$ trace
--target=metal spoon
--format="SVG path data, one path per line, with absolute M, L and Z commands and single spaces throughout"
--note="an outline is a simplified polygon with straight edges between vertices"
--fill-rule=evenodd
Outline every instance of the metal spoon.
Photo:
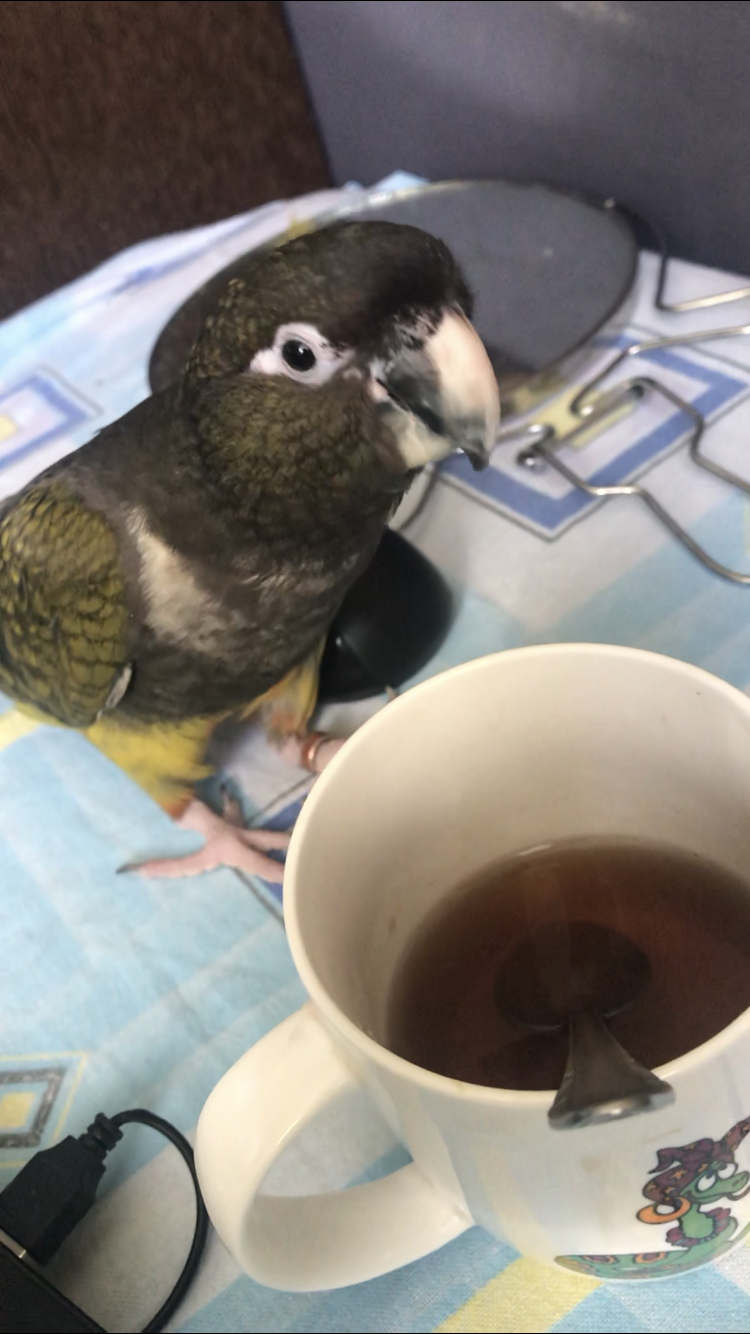
M 569 1046 L 568 1059 L 563 1081 L 548 1114 L 550 1125 L 558 1130 L 608 1122 L 660 1108 L 675 1100 L 672 1087 L 636 1062 L 618 1043 L 603 1021 L 627 1009 L 650 981 L 650 965 L 642 949 L 616 930 L 588 921 L 551 923 L 524 939 L 502 965 L 495 984 L 495 1001 L 501 1012 L 533 1032 L 554 1032 L 568 1027 Z

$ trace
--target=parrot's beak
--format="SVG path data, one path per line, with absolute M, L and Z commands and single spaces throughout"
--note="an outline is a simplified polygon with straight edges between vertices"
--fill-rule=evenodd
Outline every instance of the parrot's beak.
M 486 466 L 498 434 L 500 409 L 497 381 L 484 345 L 468 319 L 459 311 L 447 310 L 436 329 L 417 347 L 404 349 L 380 374 L 379 385 L 388 393 L 380 401 L 395 434 L 398 451 L 407 469 L 420 468 L 460 449 L 469 457 L 475 470 Z

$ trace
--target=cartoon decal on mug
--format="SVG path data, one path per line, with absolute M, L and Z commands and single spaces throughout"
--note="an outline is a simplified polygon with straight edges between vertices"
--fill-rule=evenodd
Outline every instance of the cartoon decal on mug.
M 563 1267 L 591 1276 L 607 1279 L 632 1279 L 667 1276 L 683 1272 L 720 1256 L 750 1230 L 750 1222 L 737 1234 L 739 1223 L 727 1206 L 711 1208 L 706 1207 L 723 1199 L 737 1201 L 750 1193 L 750 1173 L 739 1170 L 735 1158 L 736 1150 L 750 1130 L 750 1118 L 745 1118 L 730 1129 L 719 1142 L 704 1138 L 681 1147 L 659 1149 L 653 1178 L 644 1186 L 642 1194 L 651 1202 L 636 1213 L 640 1222 L 653 1225 L 672 1224 L 664 1239 L 675 1249 L 634 1254 L 557 1256 L 555 1261 Z

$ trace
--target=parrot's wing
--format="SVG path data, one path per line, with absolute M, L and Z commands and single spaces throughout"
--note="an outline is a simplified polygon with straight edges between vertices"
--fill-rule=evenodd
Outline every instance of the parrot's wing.
M 90 509 L 57 478 L 30 485 L 0 515 L 0 690 L 74 728 L 89 726 L 107 707 L 113 707 L 127 686 L 130 675 L 126 652 L 128 612 L 115 535 L 102 514 Z

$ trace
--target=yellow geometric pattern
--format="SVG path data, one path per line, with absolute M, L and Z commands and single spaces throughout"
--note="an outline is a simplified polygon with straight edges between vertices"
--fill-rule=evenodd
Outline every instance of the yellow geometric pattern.
M 35 1101 L 35 1094 L 31 1092 L 24 1092 L 12 1091 L 4 1094 L 0 1099 L 0 1130 L 10 1131 L 18 1129 L 26 1123 Z
M 437 1327 L 436 1334 L 504 1334 L 544 1334 L 601 1285 L 600 1281 L 565 1273 L 521 1256 L 476 1292 L 459 1310 Z
M 62 1135 L 88 1059 L 88 1054 L 80 1049 L 22 1054 L 0 1054 L 0 1075 L 8 1076 L 9 1071 L 24 1072 L 27 1080 L 38 1083 L 37 1074 L 42 1079 L 50 1075 L 50 1067 L 58 1067 L 62 1082 L 54 1096 L 49 1119 L 44 1130 L 44 1141 L 49 1144 L 55 1144 Z M 0 1135 L 13 1135 L 28 1127 L 39 1104 L 39 1091 L 12 1086 L 0 1095 Z M 8 1174 L 19 1170 L 28 1159 L 25 1153 L 17 1158 L 12 1156 L 12 1149 L 0 1151 L 0 1190 Z M 30 1150 L 35 1151 L 37 1145 L 30 1145 Z M 19 1144 L 21 1150 L 27 1146 Z

